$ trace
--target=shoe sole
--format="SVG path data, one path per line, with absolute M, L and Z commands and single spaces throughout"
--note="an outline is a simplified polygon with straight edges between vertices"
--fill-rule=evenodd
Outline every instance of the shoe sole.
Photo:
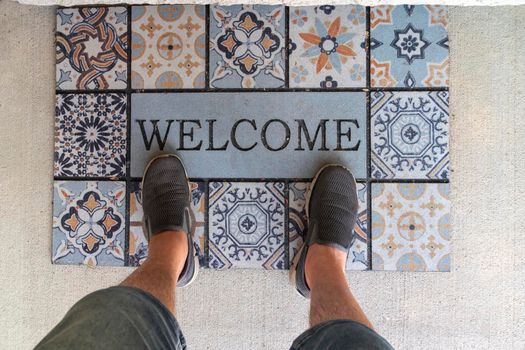
M 322 171 L 328 167 L 335 166 L 340 167 L 353 174 L 348 168 L 342 165 L 336 164 L 327 164 L 322 167 L 318 171 L 310 184 L 307 194 L 305 202 L 306 221 L 308 226 L 309 220 L 309 207 L 311 196 L 312 190 L 315 186 L 317 180 Z M 298 291 L 296 282 L 297 270 L 297 265 L 299 262 L 303 250 L 307 245 L 305 239 L 302 245 L 294 257 L 292 264 L 290 267 L 290 275 L 289 273 L 290 282 L 294 288 L 294 289 L 301 297 L 305 297 Z M 354 177 L 354 184 L 356 183 Z
M 177 159 L 182 164 L 185 177 L 186 181 L 188 185 L 189 195 L 189 200 L 191 204 L 191 184 L 188 177 L 185 166 L 181 159 L 177 155 L 173 154 L 163 154 L 155 157 L 149 161 L 145 169 L 144 174 L 145 175 L 154 161 L 161 158 L 168 158 L 173 157 Z M 194 263 L 195 269 L 194 274 L 190 280 L 186 285 L 181 287 L 176 288 L 185 288 L 195 281 L 197 276 L 200 269 L 199 259 L 196 254 L 194 257 Z M 141 189 L 144 188 L 144 180 L 145 176 L 143 176 L 141 183 Z M 193 236 L 191 241 L 193 245 Z M 187 235 L 190 235 L 189 231 Z

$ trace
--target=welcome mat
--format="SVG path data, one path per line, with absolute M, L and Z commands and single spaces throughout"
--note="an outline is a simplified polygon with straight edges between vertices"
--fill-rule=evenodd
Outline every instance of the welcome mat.
M 449 271 L 450 267 L 449 137 L 448 80 L 449 65 L 446 6 L 382 6 L 369 8 L 355 5 L 302 7 L 258 5 L 166 5 L 59 8 L 57 9 L 56 52 L 56 99 L 52 262 L 59 264 L 138 266 L 147 258 L 147 243 L 143 234 L 140 181 L 145 165 L 154 155 L 171 151 L 183 159 L 192 182 L 193 236 L 202 266 L 216 269 L 239 268 L 288 269 L 307 229 L 304 206 L 309 183 L 319 166 L 336 162 L 349 167 L 356 176 L 360 206 L 347 265 L 348 270 Z

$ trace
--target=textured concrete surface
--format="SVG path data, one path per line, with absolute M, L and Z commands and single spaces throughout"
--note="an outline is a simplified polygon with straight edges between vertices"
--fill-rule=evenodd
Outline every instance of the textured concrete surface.
M 453 271 L 449 273 L 423 273 L 359 272 L 349 274 L 349 281 L 377 329 L 398 349 L 525 349 L 525 151 L 525 45 L 525 7 L 503 8 L 453 8 L 450 12 L 452 126 L 451 133 L 453 208 L 455 236 L 453 242 Z M 118 283 L 132 270 L 125 268 L 94 268 L 50 265 L 54 91 L 54 47 L 53 43 L 54 9 L 24 6 L 5 0 L 0 1 L 0 191 L 0 286 L 0 349 L 28 349 L 36 344 L 77 299 L 92 291 Z M 204 271 L 195 284 L 180 293 L 178 300 L 179 318 L 191 349 L 285 349 L 306 326 L 308 305 L 287 285 L 287 273 L 258 271 Z

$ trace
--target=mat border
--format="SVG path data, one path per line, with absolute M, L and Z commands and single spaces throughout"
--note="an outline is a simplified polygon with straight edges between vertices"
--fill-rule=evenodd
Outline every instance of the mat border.
M 206 38 L 205 79 L 205 88 L 191 89 L 132 89 L 131 84 L 132 58 L 131 60 L 132 8 L 136 6 L 159 6 L 154 4 L 117 4 L 113 5 L 86 5 L 70 7 L 57 5 L 57 9 L 70 9 L 108 7 L 125 7 L 127 11 L 127 87 L 123 89 L 71 90 L 55 89 L 55 95 L 70 94 L 97 94 L 120 93 L 126 94 L 127 105 L 126 146 L 126 177 L 116 177 L 54 176 L 54 181 L 126 181 L 125 244 L 124 266 L 129 266 L 129 243 L 131 183 L 142 181 L 140 177 L 130 177 L 131 149 L 131 95 L 137 93 L 186 93 L 265 92 L 366 92 L 366 135 L 367 139 L 366 162 L 367 171 L 366 178 L 356 180 L 367 185 L 367 225 L 368 265 L 365 271 L 373 271 L 372 260 L 372 199 L 371 192 L 373 183 L 414 183 L 437 184 L 450 183 L 450 179 L 372 179 L 371 174 L 371 93 L 377 91 L 406 92 L 404 91 L 416 92 L 449 91 L 449 87 L 417 87 L 413 88 L 399 87 L 372 87 L 370 69 L 371 52 L 370 43 L 370 6 L 366 6 L 366 26 L 365 39 L 366 61 L 366 87 L 358 88 L 289 88 L 289 81 L 289 16 L 290 6 L 278 5 L 285 7 L 285 45 L 284 49 L 285 63 L 285 86 L 280 88 L 210 88 L 209 81 L 209 74 L 210 42 L 209 38 L 210 14 L 210 5 L 200 5 L 205 7 L 205 34 Z M 311 182 L 312 178 L 190 178 L 190 181 L 205 182 L 205 233 L 204 253 L 205 269 L 209 264 L 209 183 L 226 181 L 233 182 L 284 182 L 285 201 L 288 203 L 285 207 L 284 237 L 285 245 L 285 268 L 289 269 L 289 183 L 294 182 Z

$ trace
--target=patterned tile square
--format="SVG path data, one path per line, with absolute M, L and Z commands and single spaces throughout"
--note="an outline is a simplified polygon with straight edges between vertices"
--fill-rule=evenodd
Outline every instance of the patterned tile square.
M 126 169 L 126 96 L 122 94 L 58 94 L 56 100 L 54 163 L 54 175 L 63 177 L 74 176 L 113 176 L 120 177 L 125 175 Z
M 366 10 L 364 6 L 348 5 L 339 6 L 325 5 L 324 6 L 290 7 L 290 58 L 290 76 L 289 81 L 290 87 L 332 88 L 341 87 L 366 87 L 366 57 L 365 44 L 366 22 Z
M 372 184 L 372 249 L 373 255 L 372 270 L 427 271 L 450 271 L 451 231 L 450 215 L 449 184 Z
M 215 88 L 262 88 L 283 87 L 285 80 L 285 6 L 251 5 L 241 5 L 227 6 L 211 5 L 210 10 L 210 61 L 209 65 L 210 87 Z
M 131 182 L 130 205 L 130 219 L 129 242 L 129 255 L 128 266 L 140 266 L 147 257 L 148 251 L 148 243 L 144 233 L 142 224 L 143 216 L 141 186 L 140 182 Z M 201 267 L 206 267 L 205 254 L 205 182 L 191 182 L 192 193 L 191 212 L 192 230 L 192 234 L 194 241 L 194 246 L 199 257 L 199 262 Z
M 375 178 L 396 179 L 449 179 L 449 110 L 448 105 L 449 93 L 445 91 L 439 92 L 371 92 L 371 176 Z
M 125 89 L 127 85 L 127 47 L 128 43 L 127 22 L 127 9 L 123 7 L 94 7 L 92 8 L 65 8 L 57 10 L 56 49 L 56 88 L 60 90 Z
M 132 88 L 136 89 L 173 88 L 205 88 L 205 60 L 206 46 L 205 23 L 205 5 L 161 5 L 159 6 L 132 6 L 132 36 L 131 40 L 132 54 Z
M 306 195 L 309 185 L 307 182 L 290 182 L 289 195 L 289 258 L 290 265 L 303 242 L 303 237 L 308 229 L 305 209 Z M 368 268 L 368 243 L 367 229 L 368 225 L 367 206 L 367 187 L 365 183 L 357 183 L 359 206 L 358 218 L 354 229 L 352 242 L 346 265 L 346 270 L 364 270 Z
M 126 187 L 124 182 L 98 181 L 54 181 L 53 217 L 53 229 L 52 262 L 58 264 L 83 264 L 91 266 L 100 265 L 123 266 L 126 235 L 125 231 Z
M 437 5 L 401 5 L 399 6 L 379 6 L 371 8 L 370 22 L 371 30 L 371 86 L 376 87 L 445 87 L 449 85 L 449 56 L 448 35 L 446 29 L 448 18 L 447 7 Z
M 218 269 L 245 268 L 286 269 L 284 239 L 285 210 L 285 183 L 281 182 L 240 183 L 234 182 L 214 182 L 209 184 L 209 243 L 210 267 Z

